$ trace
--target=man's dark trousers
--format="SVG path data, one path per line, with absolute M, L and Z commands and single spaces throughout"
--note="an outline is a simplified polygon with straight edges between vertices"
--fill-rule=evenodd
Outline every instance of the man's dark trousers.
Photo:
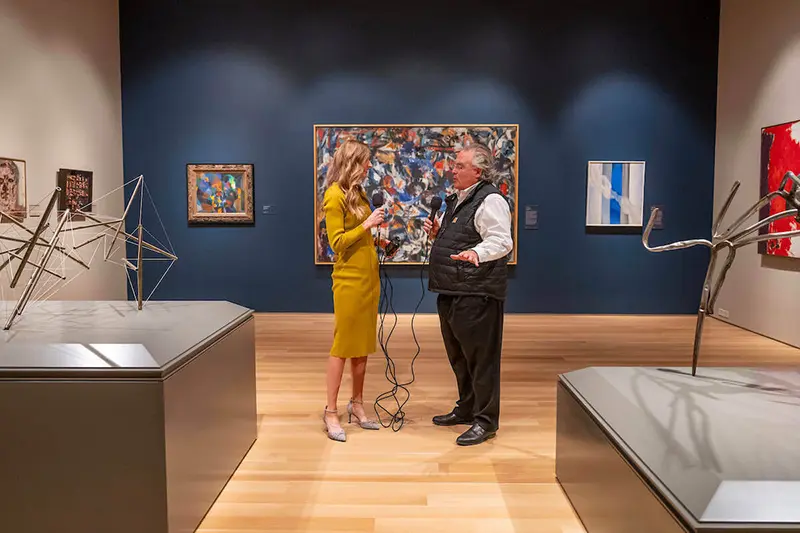
M 498 431 L 499 427 L 500 393 L 500 366 L 504 312 L 504 301 L 486 296 L 472 295 L 454 295 L 438 294 L 437 307 L 445 349 L 456 377 L 459 395 L 454 414 L 466 420 L 473 420 L 488 432 Z

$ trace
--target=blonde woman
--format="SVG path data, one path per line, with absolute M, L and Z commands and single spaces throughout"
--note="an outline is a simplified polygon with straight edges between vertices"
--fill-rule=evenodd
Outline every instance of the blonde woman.
M 380 289 L 378 258 L 374 245 L 371 229 L 382 224 L 385 212 L 381 207 L 370 212 L 370 205 L 362 185 L 370 166 L 370 149 L 360 141 L 346 140 L 335 151 L 327 176 L 327 189 L 324 196 L 324 207 L 328 240 L 335 254 L 332 278 L 335 323 L 333 343 L 327 365 L 327 401 L 323 419 L 329 439 L 346 442 L 346 435 L 340 424 L 337 406 L 339 390 L 346 360 L 350 359 L 352 376 L 352 396 L 347 406 L 350 423 L 354 419 L 363 429 L 379 429 L 379 423 L 368 419 L 364 410 L 362 395 L 368 355 L 376 351 L 377 320 Z

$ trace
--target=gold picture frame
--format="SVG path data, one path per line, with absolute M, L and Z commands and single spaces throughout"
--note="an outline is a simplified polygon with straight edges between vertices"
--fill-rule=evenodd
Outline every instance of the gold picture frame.
M 355 137 L 372 148 L 372 167 L 363 185 L 369 199 L 377 189 L 387 192 L 387 185 L 398 194 L 389 193 L 394 214 L 389 230 L 400 236 L 403 243 L 397 253 L 384 261 L 384 265 L 421 265 L 428 261 L 429 247 L 424 249 L 425 238 L 421 231 L 422 222 L 430 213 L 430 199 L 434 194 L 442 197 L 452 192 L 447 186 L 448 166 L 455 157 L 455 148 L 467 142 L 480 142 L 491 148 L 499 165 L 497 185 L 504 195 L 511 209 L 513 247 L 508 264 L 515 265 L 518 257 L 519 205 L 519 124 L 315 124 L 313 128 L 314 146 L 314 265 L 332 265 L 335 259 L 327 242 L 322 207 L 327 166 L 336 147 L 343 139 Z M 402 160 L 399 164 L 394 164 L 398 158 Z M 406 157 L 399 153 L 412 154 Z
M 226 164 L 210 163 L 188 163 L 187 166 L 188 224 L 221 224 L 225 225 L 238 224 L 246 225 L 254 223 L 254 165 L 250 163 L 230 163 Z

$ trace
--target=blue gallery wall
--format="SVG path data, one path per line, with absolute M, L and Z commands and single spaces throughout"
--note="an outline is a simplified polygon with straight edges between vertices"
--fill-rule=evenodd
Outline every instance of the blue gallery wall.
M 125 179 L 143 174 L 179 259 L 155 293 L 158 299 L 225 299 L 263 311 L 331 312 L 330 267 L 313 265 L 313 124 L 318 123 L 520 123 L 519 204 L 519 264 L 512 268 L 507 311 L 563 313 L 695 313 L 708 253 L 698 249 L 649 255 L 637 235 L 595 235 L 585 231 L 586 163 L 592 159 L 646 160 L 646 218 L 651 204 L 663 205 L 665 228 L 653 234 L 656 242 L 709 236 L 712 212 L 719 1 L 570 1 L 531 3 L 530 13 L 480 2 L 314 4 L 233 0 L 120 0 Z M 190 227 L 187 223 L 186 164 L 193 162 L 252 162 L 255 166 L 255 224 L 251 227 Z M 397 312 L 412 311 L 422 293 L 418 269 L 397 266 L 390 270 Z M 538 205 L 539 229 L 524 230 L 524 205 Z M 435 299 L 429 292 L 419 310 L 433 312 Z M 160 276 L 146 275 L 148 291 Z M 273 205 L 274 214 L 261 214 L 263 205 Z

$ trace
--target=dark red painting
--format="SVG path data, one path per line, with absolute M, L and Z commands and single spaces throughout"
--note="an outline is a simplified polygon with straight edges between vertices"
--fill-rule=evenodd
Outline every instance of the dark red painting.
M 761 161 L 760 194 L 763 196 L 778 189 L 783 178 L 788 170 L 800 176 L 800 120 L 762 128 L 761 140 Z M 776 239 L 759 242 L 758 249 L 760 254 L 789 257 L 800 257 L 800 237 Z M 798 230 L 798 222 L 790 216 L 779 219 L 760 229 L 761 234 Z M 774 198 L 769 205 L 764 207 L 758 215 L 761 220 L 773 214 L 779 213 L 787 209 L 786 202 L 783 198 Z M 790 183 L 785 188 L 789 189 Z

